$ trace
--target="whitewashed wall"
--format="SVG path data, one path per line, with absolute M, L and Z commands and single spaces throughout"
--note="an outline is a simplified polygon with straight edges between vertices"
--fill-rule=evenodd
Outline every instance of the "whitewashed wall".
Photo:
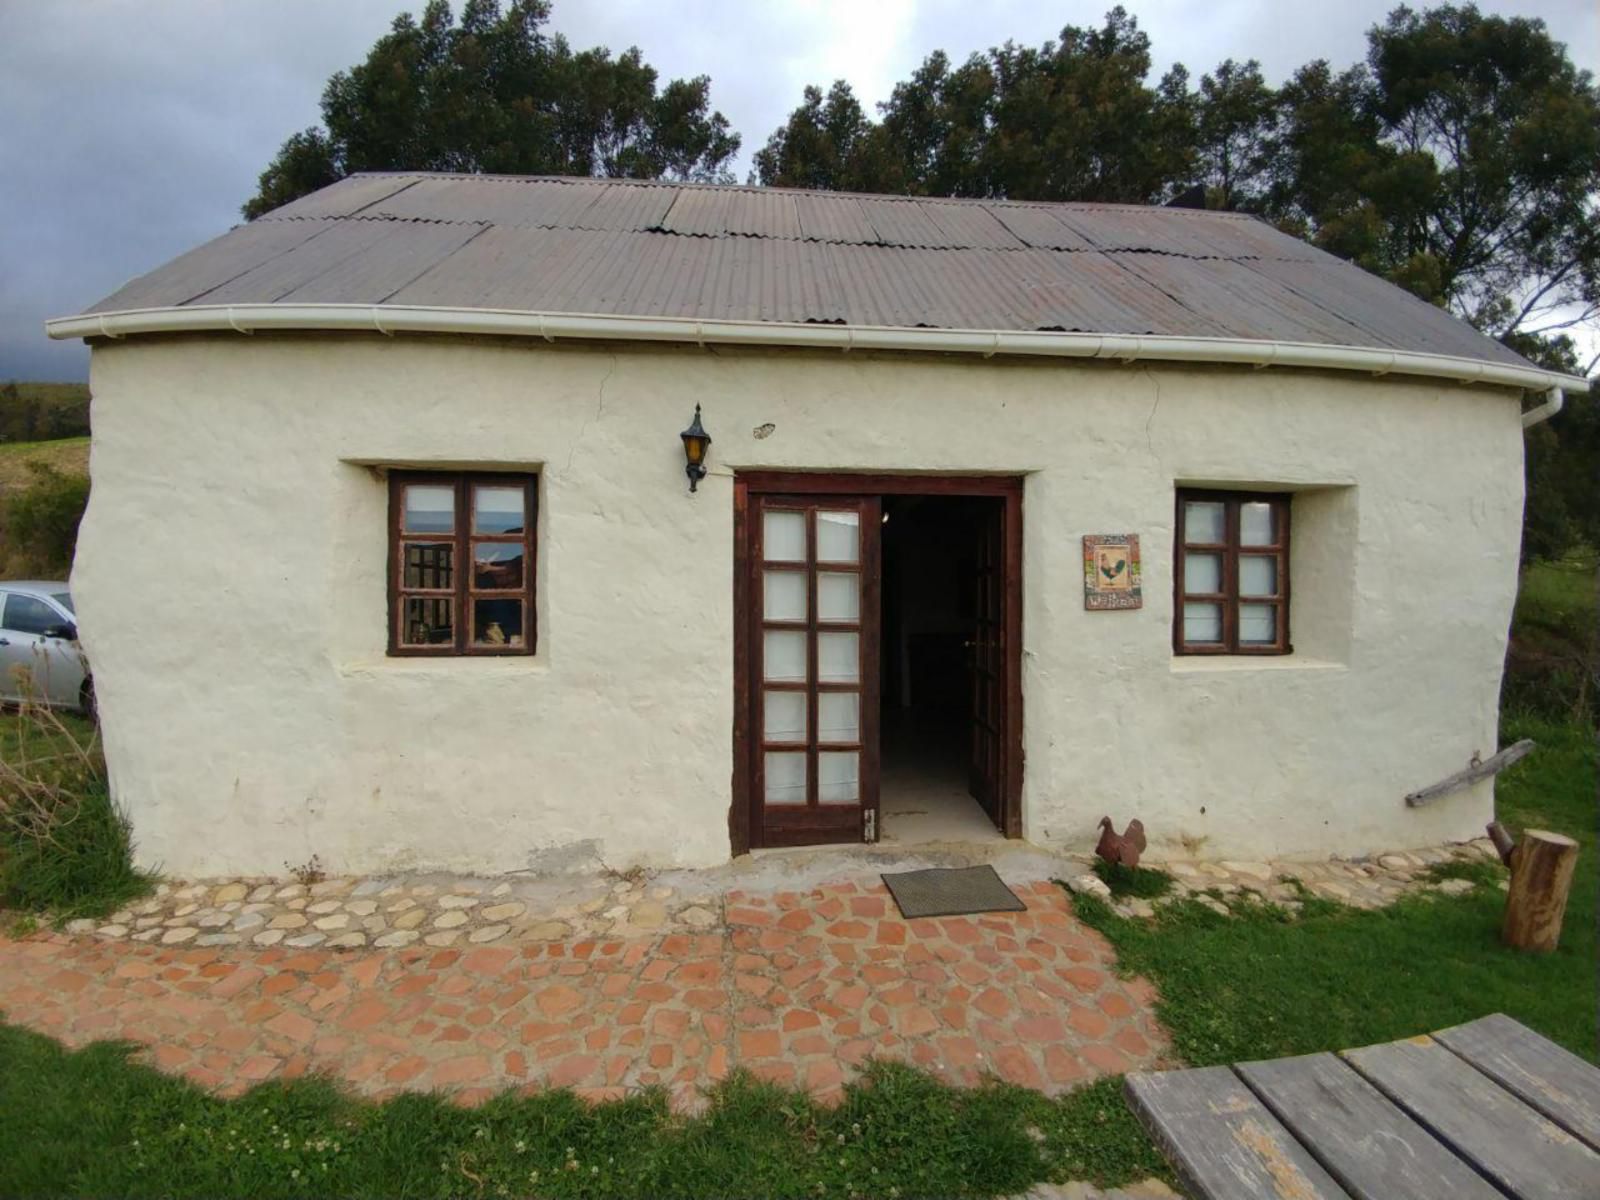
M 1495 749 L 1497 692 L 1515 582 L 1522 486 L 1517 400 L 1508 392 L 1354 375 L 944 358 L 588 347 L 456 339 L 257 336 L 131 340 L 94 351 L 93 491 L 73 581 L 100 698 L 115 793 L 133 817 L 141 860 L 183 875 L 278 872 L 315 854 L 333 872 L 429 867 L 469 870 L 717 863 L 727 857 L 732 757 L 732 470 L 752 467 L 1025 473 L 1025 833 L 1041 845 L 1086 848 L 1101 814 L 1142 817 L 1159 851 L 1229 858 L 1363 852 L 1476 836 L 1491 813 L 1490 784 L 1411 812 L 1400 797 Z M 539 652 L 531 659 L 417 661 L 385 658 L 386 486 L 369 463 L 539 469 Z M 1170 647 L 1174 482 L 1285 485 L 1296 490 L 1292 658 L 1175 660 Z M 1142 535 L 1146 606 L 1139 613 L 1083 611 L 1080 535 L 1128 531 Z M 712 475 L 688 495 L 678 435 L 698 400 L 713 438 Z

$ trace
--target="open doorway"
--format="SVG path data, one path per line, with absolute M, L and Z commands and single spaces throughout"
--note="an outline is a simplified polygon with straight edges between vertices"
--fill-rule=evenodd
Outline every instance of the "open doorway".
M 882 638 L 880 704 L 882 841 L 899 844 L 1000 839 L 998 823 L 983 807 L 973 769 L 975 757 L 984 753 L 973 725 L 984 720 L 990 681 L 982 677 L 982 628 L 986 579 L 985 534 L 999 519 L 1000 498 L 979 496 L 907 495 L 883 497 L 881 618 Z
M 841 474 L 754 471 L 737 473 L 734 488 L 734 774 L 729 836 L 733 850 L 857 841 L 905 844 L 1021 836 L 1021 751 L 1022 479 L 1018 477 Z

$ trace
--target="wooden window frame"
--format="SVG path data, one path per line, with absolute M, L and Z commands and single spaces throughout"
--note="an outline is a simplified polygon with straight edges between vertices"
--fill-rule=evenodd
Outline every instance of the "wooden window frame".
M 1174 589 L 1173 648 L 1176 655 L 1282 656 L 1294 652 L 1290 635 L 1290 579 L 1291 493 L 1269 493 L 1180 487 L 1177 491 L 1174 549 Z M 1277 564 L 1278 595 L 1271 597 L 1241 597 L 1239 593 L 1239 564 L 1242 557 L 1273 557 Z M 1224 540 L 1219 543 L 1189 542 L 1186 526 L 1186 504 L 1193 502 L 1224 504 Z M 1186 602 L 1219 604 L 1222 610 L 1222 640 L 1214 643 L 1188 642 L 1184 634 L 1184 610 Z M 1270 605 L 1277 609 L 1276 640 L 1271 643 L 1240 642 L 1238 635 L 1238 611 L 1241 603 Z M 1271 504 L 1274 514 L 1275 544 L 1268 546 L 1241 546 L 1240 507 L 1248 503 Z M 1214 593 L 1188 593 L 1185 576 L 1187 552 L 1221 554 L 1221 591 Z
M 406 470 L 389 473 L 387 654 L 396 657 L 501 657 L 534 655 L 537 644 L 537 610 L 536 606 L 538 478 L 536 473 Z M 449 534 L 403 532 L 403 488 L 414 484 L 452 487 L 454 495 L 455 529 Z M 405 598 L 417 596 L 452 600 L 455 608 L 453 641 L 444 645 L 411 645 L 402 643 L 400 632 Z M 480 534 L 473 531 L 472 489 L 476 486 L 521 487 L 524 497 L 524 522 L 521 534 Z M 520 646 L 475 645 L 470 641 L 473 599 L 520 599 L 523 611 L 524 644 Z M 448 590 L 404 587 L 404 546 L 410 542 L 452 542 L 455 567 L 453 586 Z M 522 586 L 516 589 L 479 589 L 473 583 L 474 546 L 495 543 L 523 546 L 525 568 Z

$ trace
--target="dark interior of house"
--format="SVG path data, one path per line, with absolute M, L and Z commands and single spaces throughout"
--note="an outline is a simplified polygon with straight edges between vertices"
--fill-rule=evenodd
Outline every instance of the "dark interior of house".
M 972 642 L 976 629 L 977 573 L 980 530 L 997 500 L 980 497 L 909 495 L 883 498 L 881 653 L 881 811 L 885 841 L 966 840 L 999 835 L 969 790 L 972 687 Z

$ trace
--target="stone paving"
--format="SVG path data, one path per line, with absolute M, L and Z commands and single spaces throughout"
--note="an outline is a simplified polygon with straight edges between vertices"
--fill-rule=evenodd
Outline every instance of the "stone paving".
M 704 930 L 718 923 L 719 891 L 701 888 L 684 894 L 676 888 L 609 876 L 514 881 L 452 876 L 423 875 L 393 878 L 335 878 L 303 883 L 249 878 L 159 884 L 153 897 L 114 914 L 107 922 L 71 921 L 68 931 L 163 945 L 362 948 L 397 949 L 416 944 L 437 948 L 528 940 L 547 941 L 586 937 L 630 937 L 666 929 Z
M 1384 907 L 1410 891 L 1429 890 L 1450 894 L 1470 890 L 1474 884 L 1464 879 L 1433 879 L 1430 873 L 1433 867 L 1456 862 L 1501 861 L 1491 842 L 1487 839 L 1357 859 L 1331 859 L 1313 862 L 1166 861 L 1147 864 L 1173 876 L 1172 899 L 1195 898 L 1226 916 L 1229 910 L 1223 900 L 1250 893 L 1297 914 L 1301 906 L 1302 888 L 1314 896 L 1363 909 Z M 1066 878 L 1070 889 L 1110 898 L 1109 888 L 1088 869 Z M 1128 899 L 1112 903 L 1115 910 L 1125 917 L 1149 917 L 1162 901 Z
M 419 898 L 417 884 L 311 885 L 204 885 L 204 894 L 174 887 L 145 915 L 134 909 L 123 933 L 100 937 L 48 932 L 0 943 L 0 1008 L 7 1018 L 74 1045 L 112 1037 L 143 1043 L 155 1065 L 231 1094 L 261 1080 L 325 1070 L 373 1097 L 404 1089 L 453 1089 L 468 1103 L 507 1087 L 569 1086 L 596 1100 L 652 1084 L 666 1086 L 679 1109 L 696 1109 L 706 1087 L 739 1066 L 832 1100 L 857 1067 L 874 1055 L 909 1060 L 956 1084 L 973 1084 L 988 1074 L 1054 1094 L 1104 1074 L 1163 1065 L 1167 1039 L 1150 1011 L 1155 992 L 1143 979 L 1117 980 L 1110 944 L 1072 918 L 1066 893 L 1046 880 L 1013 884 L 1027 911 L 907 922 L 874 876 L 795 889 L 654 898 L 649 885 L 588 882 L 608 890 L 599 907 L 576 906 L 557 937 L 554 917 L 491 911 L 517 903 L 490 881 L 465 881 Z M 584 922 L 606 921 L 609 931 L 596 937 Z M 427 944 L 435 934 L 452 935 L 450 945 Z M 273 926 L 291 912 L 304 921 Z M 317 945 L 290 943 L 320 933 Z
M 577 876 L 553 879 L 493 879 L 430 875 L 367 879 L 338 878 L 306 883 L 251 878 L 162 883 L 152 898 L 114 914 L 107 922 L 74 921 L 68 932 L 165 945 L 397 949 L 416 944 L 434 947 L 598 938 L 630 938 L 662 931 L 707 931 L 722 925 L 723 892 L 736 871 L 676 872 L 660 877 Z M 1430 886 L 1449 891 L 1452 883 L 1429 884 L 1427 869 L 1443 862 L 1498 857 L 1487 838 L 1474 842 L 1354 860 L 1303 862 L 1151 862 L 1175 877 L 1174 896 L 1254 892 L 1293 911 L 1298 908 L 1297 890 L 1284 880 L 1293 877 L 1315 894 L 1366 909 L 1387 904 L 1410 889 Z M 1086 859 L 1033 853 L 1026 875 L 1067 879 L 1076 890 L 1106 893 Z M 1124 916 L 1149 916 L 1149 903 L 1133 900 L 1117 906 Z M 893 867 L 967 864 L 971 855 L 954 864 L 894 863 Z M 821 857 L 823 863 L 849 861 L 836 851 Z

